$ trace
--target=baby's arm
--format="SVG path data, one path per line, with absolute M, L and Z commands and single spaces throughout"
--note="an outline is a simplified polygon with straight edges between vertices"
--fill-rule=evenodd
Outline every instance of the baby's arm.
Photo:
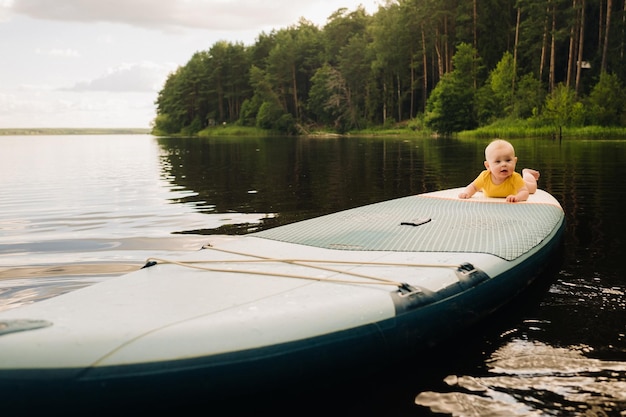
M 526 201 L 529 197 L 529 192 L 527 187 L 523 186 L 515 195 L 510 195 L 506 197 L 506 201 L 509 202 L 519 202 Z
M 478 190 L 475 186 L 473 182 L 472 182 L 457 196 L 461 199 L 468 199 L 472 197 Z

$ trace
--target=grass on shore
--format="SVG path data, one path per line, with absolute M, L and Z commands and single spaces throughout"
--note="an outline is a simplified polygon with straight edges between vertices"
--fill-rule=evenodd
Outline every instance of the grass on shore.
M 587 126 L 577 127 L 539 126 L 531 124 L 526 121 L 518 121 L 514 122 L 506 121 L 501 121 L 491 125 L 478 128 L 474 130 L 460 132 L 456 135 L 461 138 L 494 138 L 496 137 L 505 139 L 541 137 L 548 138 L 583 138 L 587 139 L 620 138 L 626 138 L 626 127 L 618 127 Z
M 559 127 L 551 126 L 537 126 L 525 121 L 500 121 L 491 125 L 482 127 L 472 130 L 456 133 L 452 136 L 468 139 L 501 138 L 505 139 L 520 138 L 556 138 L 560 136 L 564 138 L 606 139 L 626 139 L 626 127 L 607 127 L 595 126 L 573 127 L 564 127 L 559 131 Z M 162 135 L 148 128 L 4 128 L 0 128 L 0 135 L 101 135 L 124 134 L 152 134 L 156 136 L 187 136 L 183 133 L 174 135 Z M 318 130 L 313 130 L 304 136 L 319 137 L 364 136 L 437 136 L 434 132 L 409 122 L 393 126 L 368 128 L 359 130 L 354 130 L 344 134 L 340 134 L 322 128 Z M 231 125 L 211 127 L 189 136 L 202 137 L 233 136 L 282 136 L 282 134 L 254 127 Z

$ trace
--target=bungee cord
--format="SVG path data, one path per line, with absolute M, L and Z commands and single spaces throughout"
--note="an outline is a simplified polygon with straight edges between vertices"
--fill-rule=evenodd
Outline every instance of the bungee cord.
M 407 284 L 393 280 L 321 265 L 327 264 L 366 266 L 425 267 L 459 269 L 462 265 L 456 264 L 397 263 L 390 262 L 323 260 L 316 259 L 274 258 L 218 248 L 205 244 L 201 249 L 209 249 L 229 254 L 256 258 L 252 259 L 200 260 L 177 261 L 159 258 L 148 258 L 145 266 L 151 266 L 157 263 L 166 264 L 172 264 L 184 267 L 214 272 L 251 274 L 267 276 L 275 276 L 336 283 L 389 285 L 406 288 Z M 295 265 L 366 279 L 371 281 L 361 281 L 319 277 L 295 274 L 290 274 L 278 272 L 268 272 L 242 269 L 220 268 L 208 266 L 203 266 L 199 264 L 228 264 L 231 263 L 243 264 L 248 263 L 283 263 Z

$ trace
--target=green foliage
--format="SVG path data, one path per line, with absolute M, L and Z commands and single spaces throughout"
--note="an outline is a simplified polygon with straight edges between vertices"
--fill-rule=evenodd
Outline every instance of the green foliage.
M 523 119 L 532 117 L 533 115 L 538 113 L 539 110 L 542 106 L 546 97 L 546 92 L 539 80 L 531 74 L 524 74 L 519 80 L 517 84 L 517 88 L 514 93 L 514 99 L 512 112 L 510 116 Z
M 238 123 L 243 126 L 256 126 L 256 119 L 257 115 L 262 103 L 260 100 L 259 96 L 255 95 L 250 99 L 246 99 L 242 104 Z
M 432 93 L 427 104 L 427 109 L 425 122 L 428 127 L 441 134 L 446 135 L 464 130 L 473 129 L 476 125 L 473 111 L 474 91 L 458 79 L 454 78 L 453 74 L 447 74 L 438 84 Z
M 507 51 L 499 62 L 494 70 L 490 73 L 487 84 L 489 86 L 494 98 L 495 104 L 498 110 L 495 116 L 499 118 L 511 113 L 511 109 L 513 105 L 513 91 L 515 78 L 515 73 L 512 55 Z
M 616 75 L 603 72 L 598 82 L 591 91 L 587 100 L 588 114 L 591 124 L 602 126 L 617 126 L 624 123 L 624 114 L 626 103 L 626 91 L 623 85 Z
M 180 132 L 182 128 L 181 124 L 168 114 L 164 113 L 165 114 L 158 114 L 155 119 L 153 123 L 153 130 L 154 134 L 163 135 L 175 134 Z
M 487 83 L 481 87 L 476 91 L 475 98 L 477 122 L 480 125 L 486 125 L 501 117 L 503 117 L 504 113 L 502 106 L 493 92 L 491 86 Z
M 552 93 L 546 100 L 542 119 L 554 126 L 560 128 L 580 124 L 580 114 L 582 110 L 582 106 L 577 100 L 575 92 L 570 88 L 563 84 L 559 84 Z
M 334 96 L 333 79 L 337 71 L 327 64 L 325 64 L 315 73 L 311 80 L 311 87 L 307 103 L 307 107 L 309 111 L 309 116 L 318 123 L 326 125 L 333 125 L 336 119 L 336 111 L 333 107 L 332 97 Z
M 193 136 L 203 129 L 203 124 L 199 116 L 196 116 L 192 122 L 188 125 L 182 128 L 181 130 L 181 134 L 185 136 Z
M 274 102 L 269 101 L 263 103 L 260 107 L 256 119 L 256 126 L 263 129 L 274 130 L 277 126 L 277 122 L 279 118 L 283 115 L 283 109 Z
M 476 86 L 482 84 L 482 80 L 479 79 L 480 75 L 484 69 L 482 62 L 477 50 L 467 43 L 460 43 L 457 47 L 452 59 L 453 65 L 453 74 L 462 84 L 472 88 L 476 88 Z
M 308 102 L 308 107 L 312 115 L 317 116 L 318 122 L 327 125 L 333 126 L 337 131 L 342 133 L 358 127 L 358 117 L 356 108 L 353 104 L 351 92 L 347 85 L 346 81 L 338 70 L 325 64 L 316 74 L 312 80 L 312 84 Z
M 423 114 L 410 120 L 406 123 L 406 128 L 407 128 L 411 131 L 420 132 L 426 134 L 432 133 L 431 132 L 431 131 L 426 125 L 424 119 Z
M 294 117 L 289 113 L 283 113 L 278 119 L 275 124 L 275 129 L 273 129 L 279 133 L 291 135 L 296 133 L 296 125 Z
M 472 129 L 477 126 L 477 119 L 474 106 L 476 95 L 474 87 L 474 77 L 480 67 L 480 60 L 472 47 L 466 44 L 461 44 L 454 56 L 455 69 L 450 73 L 444 75 L 431 94 L 427 102 L 425 123 L 428 127 L 441 134 L 446 135 L 464 130 Z

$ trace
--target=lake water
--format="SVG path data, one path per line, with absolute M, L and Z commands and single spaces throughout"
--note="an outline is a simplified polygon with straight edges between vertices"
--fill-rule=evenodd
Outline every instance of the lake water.
M 141 267 L 148 257 L 165 257 L 199 249 L 214 234 L 242 234 L 348 208 L 407 195 L 467 185 L 482 168 L 485 140 L 469 140 L 418 138 L 157 138 L 147 135 L 86 136 L 0 136 L 0 310 L 14 308 L 83 287 Z M 463 335 L 428 359 L 407 354 L 406 366 L 383 373 L 378 380 L 357 381 L 328 393 L 309 387 L 297 398 L 278 392 L 263 401 L 268 414 L 287 414 L 400 416 L 626 416 L 626 275 L 621 263 L 626 252 L 626 224 L 623 207 L 626 183 L 621 175 L 626 162 L 626 140 L 513 140 L 519 158 L 518 170 L 527 166 L 541 170 L 540 187 L 553 194 L 565 208 L 567 224 L 563 257 L 555 260 L 555 270 L 530 292 L 481 328 Z

